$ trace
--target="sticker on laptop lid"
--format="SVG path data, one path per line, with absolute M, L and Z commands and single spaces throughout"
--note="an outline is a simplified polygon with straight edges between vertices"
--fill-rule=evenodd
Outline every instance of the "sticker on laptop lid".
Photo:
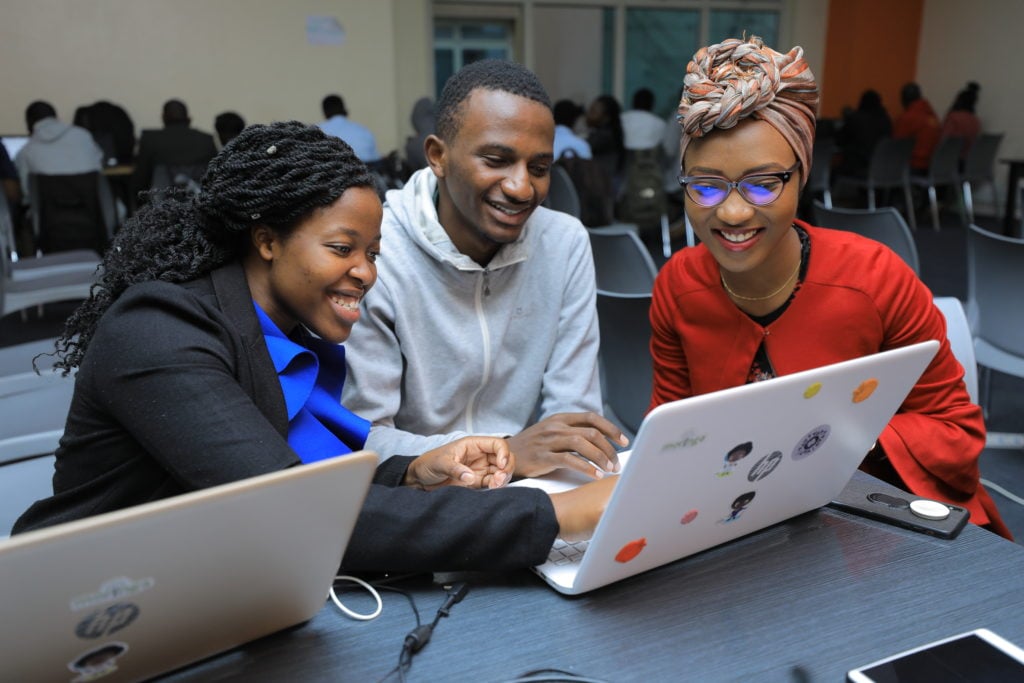
M 626 563 L 636 558 L 647 545 L 646 538 L 642 537 L 625 544 L 618 552 L 615 556 L 615 561 L 622 563 Z
M 71 683 L 83 683 L 99 679 L 114 673 L 118 670 L 117 660 L 129 650 L 128 645 L 118 641 L 113 641 L 82 653 L 73 662 L 68 662 L 67 667 L 71 672 L 78 674 L 75 678 L 71 679 Z
M 730 523 L 739 519 L 742 513 L 754 499 L 756 494 L 753 490 L 738 496 L 731 505 L 731 510 L 726 518 L 721 519 L 718 523 L 723 524 Z
M 97 591 L 71 599 L 70 604 L 71 611 L 78 611 L 116 600 L 133 596 L 150 589 L 155 585 L 155 579 L 151 577 L 139 579 L 132 579 L 123 576 L 106 580 Z
M 794 461 L 802 460 L 810 455 L 820 448 L 829 437 L 831 429 L 828 424 L 823 424 L 813 429 L 804 436 L 800 440 L 794 448 L 791 456 Z
M 744 458 L 752 452 L 753 448 L 752 442 L 748 441 L 735 446 L 726 453 L 723 462 L 723 470 L 715 473 L 717 477 L 725 477 L 731 475 L 740 460 Z
M 677 440 L 666 443 L 661 447 L 660 451 L 662 452 L 693 447 L 699 444 L 705 440 L 706 434 L 698 434 L 695 429 L 691 428 L 683 432 Z
M 94 611 L 81 620 L 76 626 L 75 633 L 79 638 L 88 639 L 96 639 L 114 634 L 134 622 L 140 612 L 139 607 L 133 603 L 121 602 L 109 606 L 105 608 Z
M 814 382 L 806 388 L 802 395 L 806 399 L 812 398 L 818 394 L 822 388 L 822 384 L 819 382 Z
M 852 403 L 859 403 L 868 399 L 873 393 L 879 384 L 878 380 L 873 377 L 862 382 L 852 393 Z
M 685 513 L 679 522 L 683 525 L 686 525 L 691 523 L 697 518 L 699 513 L 697 509 L 692 509 Z

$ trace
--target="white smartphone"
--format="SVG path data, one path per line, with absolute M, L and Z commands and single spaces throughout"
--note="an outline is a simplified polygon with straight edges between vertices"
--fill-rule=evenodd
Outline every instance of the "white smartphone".
M 1024 681 L 1024 650 L 987 629 L 977 629 L 905 651 L 848 672 L 846 680 L 850 683 L 933 683 L 937 681 L 956 681 L 964 683 L 1006 683 L 1010 681 Z

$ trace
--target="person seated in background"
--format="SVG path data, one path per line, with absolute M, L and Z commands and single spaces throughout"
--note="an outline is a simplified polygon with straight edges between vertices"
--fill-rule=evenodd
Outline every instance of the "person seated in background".
M 576 122 L 583 113 L 582 107 L 571 100 L 564 99 L 555 103 L 553 110 L 555 125 L 553 148 L 553 155 L 556 160 L 560 158 L 567 149 L 575 156 L 584 159 L 592 159 L 591 149 L 587 141 L 576 134 L 575 129 Z
M 30 174 L 69 175 L 101 171 L 103 167 L 103 153 L 88 131 L 80 127 L 64 123 L 58 120 L 56 111 L 50 103 L 43 101 L 34 101 L 25 110 L 26 125 L 30 135 L 29 140 L 18 153 L 14 160 L 25 201 L 28 201 L 29 178 Z
M 245 122 L 242 116 L 233 111 L 228 111 L 218 114 L 215 118 L 214 125 L 221 148 L 229 142 L 240 134 L 245 127 Z
M 960 155 L 961 170 L 968 153 L 981 131 L 981 122 L 975 112 L 977 97 L 977 89 L 967 88 L 958 93 L 952 105 L 943 122 L 942 137 L 958 137 L 963 139 L 963 144 Z
M 408 137 L 405 144 L 405 159 L 407 167 L 410 173 L 428 166 L 424 150 L 425 141 L 428 136 L 434 134 L 436 125 L 433 100 L 428 97 L 421 97 L 415 103 L 410 118 L 411 123 L 415 134 Z
M 862 93 L 857 108 L 846 112 L 841 126 L 835 134 L 841 156 L 838 174 L 863 178 L 867 175 L 872 154 L 879 141 L 892 137 L 892 123 L 878 92 L 871 88 Z
M 634 93 L 631 110 L 622 113 L 621 120 L 624 147 L 628 150 L 643 150 L 655 148 L 661 145 L 666 125 L 666 121 L 653 113 L 655 98 L 653 91 L 647 88 L 640 88 Z
M 753 36 L 747 41 L 732 39 L 698 50 L 688 68 L 679 112 L 682 129 L 682 184 L 686 192 L 685 209 L 701 244 L 675 253 L 657 275 L 651 307 L 654 382 L 650 408 L 667 402 L 842 361 L 927 340 L 939 340 L 941 348 L 861 465 L 862 469 L 914 494 L 967 507 L 973 522 L 1010 538 L 995 504 L 979 481 L 978 458 L 986 443 L 982 409 L 971 403 L 963 380 L 964 372 L 950 349 L 943 315 L 934 305 L 931 293 L 901 258 L 884 245 L 849 232 L 814 227 L 796 218 L 799 194 L 810 172 L 819 88 L 798 47 L 783 55 Z M 758 94 L 736 107 L 724 96 L 739 89 Z
M 911 171 L 916 174 L 927 174 L 933 152 L 941 137 L 941 124 L 930 103 L 922 97 L 920 87 L 915 83 L 907 83 L 901 90 L 901 102 L 904 109 L 893 124 L 893 137 L 897 139 L 913 138 L 914 144 L 911 159 Z
M 344 142 L 298 121 L 248 127 L 210 163 L 197 198 L 178 191 L 143 208 L 128 221 L 105 256 L 99 285 L 70 318 L 57 345 L 58 367 L 68 372 L 78 368 L 66 429 L 56 453 L 53 497 L 36 502 L 15 523 L 18 533 L 361 450 L 370 424 L 338 402 L 346 370 L 343 343 L 360 318 L 359 302 L 375 283 L 382 209 L 368 171 Z M 616 478 L 612 477 L 560 495 L 502 485 L 509 480 L 514 462 L 509 443 L 495 437 L 472 437 L 450 442 L 417 457 L 393 457 L 380 464 L 342 563 L 352 571 L 413 571 L 520 568 L 544 562 L 556 535 L 588 536 L 597 522 Z
M 198 181 L 199 169 L 204 168 L 217 152 L 213 136 L 208 133 L 192 128 L 187 106 L 181 100 L 173 99 L 163 104 L 162 117 L 164 128 L 143 130 L 140 137 L 133 180 L 137 191 L 149 190 L 153 184 L 155 167 L 159 165 L 190 167 L 194 169 L 192 180 Z
M 100 100 L 91 105 L 79 107 L 75 112 L 74 124 L 90 131 L 97 143 L 104 152 L 105 164 L 109 166 L 120 165 L 127 165 L 133 162 L 136 144 L 134 123 L 124 108 L 108 101 Z
M 520 64 L 499 60 L 482 60 L 466 66 L 447 80 L 437 105 L 437 134 L 427 137 L 426 152 L 430 167 L 416 172 L 402 190 L 388 192 L 382 232 L 388 255 L 379 263 L 379 284 L 363 298 L 364 323 L 354 330 L 346 346 L 351 366 L 343 402 L 373 423 L 366 446 L 386 457 L 399 453 L 422 452 L 470 434 L 503 435 L 515 456 L 517 476 L 535 476 L 568 467 L 598 478 L 618 467 L 614 445 L 627 444 L 620 430 L 599 414 L 602 404 L 598 375 L 598 335 L 594 268 L 587 231 L 575 217 L 541 207 L 549 189 L 554 124 L 549 97 L 535 75 Z
M 593 99 L 586 112 L 586 121 L 588 129 L 586 139 L 591 148 L 593 159 L 600 163 L 606 174 L 612 189 L 613 197 L 617 197 L 623 178 L 625 158 L 624 136 L 621 119 L 621 106 L 614 96 L 605 94 Z
M 344 140 L 364 163 L 379 161 L 382 156 L 378 153 L 375 136 L 369 128 L 347 118 L 348 112 L 343 98 L 336 94 L 325 96 L 322 102 L 322 110 L 326 120 L 320 123 L 319 127 L 328 134 Z

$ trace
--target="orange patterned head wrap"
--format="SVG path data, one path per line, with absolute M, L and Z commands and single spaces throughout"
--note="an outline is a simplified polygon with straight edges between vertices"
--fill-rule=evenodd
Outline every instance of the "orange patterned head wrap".
M 681 159 L 685 156 L 686 149 L 692 139 L 703 137 L 716 129 L 730 129 L 746 117 L 763 120 L 779 131 L 791 146 L 801 164 L 801 185 L 806 184 L 810 172 L 818 99 L 818 89 L 815 79 L 803 57 L 803 48 L 795 47 L 785 55 L 765 46 L 759 37 L 751 36 L 748 40 L 730 39 L 699 50 L 688 65 L 677 117 L 682 128 Z

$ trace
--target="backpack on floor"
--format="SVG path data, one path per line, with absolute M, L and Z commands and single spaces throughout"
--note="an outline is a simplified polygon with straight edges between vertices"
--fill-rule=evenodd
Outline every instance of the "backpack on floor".
M 659 147 L 628 151 L 623 185 L 617 206 L 619 221 L 635 224 L 641 228 L 654 228 L 660 225 L 662 215 L 667 212 L 667 201 L 664 186 L 664 172 L 661 159 L 661 151 Z

